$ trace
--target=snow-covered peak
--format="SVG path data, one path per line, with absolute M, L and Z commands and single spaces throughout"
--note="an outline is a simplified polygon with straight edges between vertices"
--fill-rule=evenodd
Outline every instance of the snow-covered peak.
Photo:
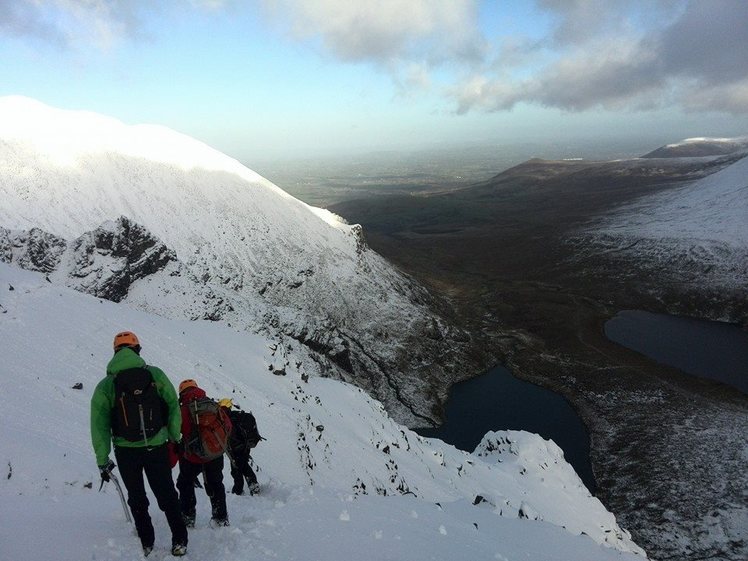
M 748 136 L 744 136 L 742 137 L 695 137 L 683 139 L 682 141 L 666 145 L 669 149 L 687 144 L 693 144 L 706 142 L 728 144 L 741 144 L 743 143 L 748 144 Z
M 112 152 L 176 166 L 186 171 L 195 168 L 226 171 L 239 174 L 249 181 L 260 181 L 261 177 L 233 159 L 201 142 L 162 126 L 146 124 L 129 126 L 116 119 L 87 111 L 62 110 L 51 107 L 31 98 L 19 96 L 0 97 L 0 137 L 27 142 L 60 166 L 76 166 L 79 158 L 88 154 L 101 154 Z
M 312 208 L 234 160 L 196 140 L 157 125 L 129 125 L 94 113 L 56 109 L 24 97 L 0 97 L 0 229 L 10 241 L 38 239 L 28 233 L 39 228 L 60 248 L 67 242 L 67 254 L 39 261 L 64 260 L 51 281 L 82 288 L 78 271 L 90 278 L 86 286 L 98 285 L 96 275 L 107 275 L 112 256 L 86 240 L 104 224 L 125 217 L 174 255 L 179 268 L 116 290 L 141 308 L 174 318 L 208 317 L 253 331 L 272 330 L 301 342 L 318 355 L 345 357 L 331 363 L 321 360 L 320 372 L 358 382 L 387 404 L 390 411 L 409 423 L 431 414 L 435 390 L 445 396 L 448 382 L 474 367 L 473 358 L 478 355 L 465 334 L 451 335 L 432 308 L 430 295 L 368 248 L 359 225 L 349 225 L 327 210 Z M 223 302 L 222 313 L 215 313 L 215 302 Z M 461 372 L 446 372 L 462 361 Z M 427 364 L 419 356 L 437 357 Z M 74 249 L 87 246 L 86 255 Z M 426 329 L 435 337 L 424 336 Z
M 725 138 L 711 137 L 695 137 L 689 138 L 663 146 L 643 156 L 645 158 L 671 158 L 694 157 L 713 157 L 748 152 L 748 136 L 742 136 L 740 137 Z
M 11 96 L 0 98 L 0 138 L 5 146 L 2 161 L 7 170 L 23 155 L 34 155 L 38 168 L 22 165 L 12 170 L 28 179 L 26 196 L 20 200 L 33 200 L 34 189 L 43 189 L 51 200 L 62 204 L 65 215 L 47 216 L 46 224 L 38 224 L 59 235 L 76 235 L 111 217 L 103 215 L 100 198 L 105 196 L 109 203 L 119 203 L 119 210 L 126 211 L 128 203 L 139 217 L 163 218 L 168 209 L 187 220 L 182 208 L 192 205 L 217 206 L 216 211 L 222 210 L 221 205 L 234 205 L 248 215 L 260 202 L 243 207 L 263 191 L 270 191 L 274 199 L 284 199 L 286 204 L 282 210 L 318 216 L 304 204 L 233 159 L 195 139 L 158 125 L 127 125 L 113 118 L 86 111 L 58 110 L 30 98 Z M 39 184 L 34 180 L 53 171 L 61 180 L 57 185 Z M 71 218 L 79 224 L 78 231 L 65 229 L 65 218 Z M 146 177 L 153 168 L 159 168 L 158 176 L 137 181 L 136 172 Z M 82 180 L 83 184 L 72 190 L 65 182 L 66 178 Z M 128 158 L 135 170 L 124 170 L 123 158 Z M 6 221 L 6 227 L 25 227 L 29 224 L 13 224 Z M 134 199 L 144 199 L 144 204 L 134 206 Z M 6 188 L 17 189 L 19 184 L 5 184 Z M 337 225 L 341 222 L 327 219 L 325 223 Z M 143 220 L 144 224 L 153 230 L 151 221 Z M 152 191 L 161 191 L 155 201 Z

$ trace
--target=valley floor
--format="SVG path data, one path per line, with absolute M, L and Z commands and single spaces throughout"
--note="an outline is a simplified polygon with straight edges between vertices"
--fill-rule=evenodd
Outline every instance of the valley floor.
M 626 261 L 615 262 L 566 241 L 582 226 L 618 205 L 652 192 L 666 191 L 713 169 L 698 169 L 699 162 L 687 162 L 686 168 L 675 162 L 667 173 L 655 168 L 663 163 L 639 161 L 637 171 L 629 163 L 596 165 L 530 161 L 470 190 L 445 196 L 344 204 L 334 210 L 364 226 L 372 247 L 451 302 L 464 324 L 493 341 L 497 353 L 516 376 L 562 393 L 578 411 L 591 431 L 592 462 L 598 484 L 598 495 L 653 559 L 736 561 L 748 557 L 748 509 L 745 502 L 748 474 L 744 468 L 748 451 L 748 397 L 734 389 L 659 365 L 604 338 L 603 323 L 623 309 L 681 313 L 713 318 L 746 313 L 726 292 L 700 296 L 673 283 L 658 285 L 657 270 L 638 278 Z M 730 162 L 710 162 L 716 170 Z

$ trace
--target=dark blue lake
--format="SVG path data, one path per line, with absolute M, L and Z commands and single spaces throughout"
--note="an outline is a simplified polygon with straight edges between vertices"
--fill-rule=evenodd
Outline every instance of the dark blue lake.
M 640 311 L 631 310 L 621 312 L 605 324 L 605 334 L 611 340 L 657 361 L 693 375 L 720 381 L 748 394 L 748 333 L 737 325 Z
M 497 366 L 485 374 L 453 386 L 446 404 L 445 421 L 439 428 L 423 428 L 415 431 L 422 436 L 437 438 L 462 450 L 472 452 L 479 443 L 486 432 L 494 430 L 523 430 L 536 433 L 547 439 L 552 439 L 564 452 L 565 458 L 574 468 L 589 490 L 594 494 L 596 487 L 589 459 L 590 446 L 587 430 L 580 418 L 564 397 L 554 392 L 516 378 L 505 368 Z

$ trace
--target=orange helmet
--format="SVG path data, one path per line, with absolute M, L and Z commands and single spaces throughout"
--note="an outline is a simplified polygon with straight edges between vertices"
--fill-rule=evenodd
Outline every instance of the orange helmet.
M 115 351 L 122 347 L 140 347 L 139 341 L 136 335 L 129 331 L 124 331 L 115 335 L 113 343 L 113 347 Z
M 185 390 L 191 387 L 193 387 L 197 388 L 198 386 L 195 380 L 191 379 L 187 379 L 182 381 L 179 385 L 178 391 L 180 395 L 184 390 Z

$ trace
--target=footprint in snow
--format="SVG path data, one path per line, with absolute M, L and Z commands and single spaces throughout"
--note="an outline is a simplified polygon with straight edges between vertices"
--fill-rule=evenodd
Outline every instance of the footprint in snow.
M 350 521 L 350 516 L 347 510 L 343 510 L 339 517 L 340 520 L 346 522 Z

